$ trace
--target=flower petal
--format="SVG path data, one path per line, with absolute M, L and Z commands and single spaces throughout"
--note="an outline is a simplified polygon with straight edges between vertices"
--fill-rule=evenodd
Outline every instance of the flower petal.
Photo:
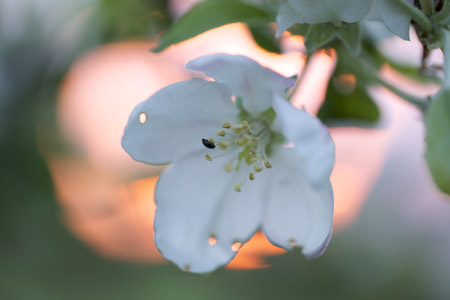
M 292 155 L 296 155 L 295 161 L 291 162 L 301 168 L 311 183 L 315 185 L 321 185 L 328 181 L 335 162 L 335 147 L 327 128 L 317 118 L 310 115 L 304 110 L 297 109 L 284 99 L 280 97 L 274 96 L 274 109 L 277 115 L 273 128 L 275 130 L 282 133 L 294 146 L 294 151 Z
M 216 54 L 213 55 L 201 57 L 190 62 L 186 65 L 186 69 L 196 71 L 200 71 L 220 82 L 227 84 L 231 89 L 234 95 L 242 98 L 244 107 L 246 109 L 253 114 L 257 114 L 268 109 L 272 104 L 272 93 L 284 93 L 285 89 L 295 85 L 295 79 L 285 77 L 267 68 L 263 67 L 256 62 L 247 57 L 236 55 Z
M 343 21 L 350 23 L 357 22 L 363 19 L 370 10 L 373 0 L 288 0 L 290 6 L 303 16 L 303 23 L 316 24 L 330 22 L 337 24 Z
M 291 27 L 292 25 L 297 24 L 301 24 L 305 23 L 305 21 L 303 15 L 302 15 L 292 8 L 288 2 L 283 2 L 280 6 L 278 13 L 276 17 L 277 30 L 276 37 L 280 37 L 283 32 Z
M 304 255 L 310 258 L 317 257 L 323 253 L 329 242 L 331 235 L 333 220 L 333 194 L 331 185 L 329 181 L 321 186 L 314 186 L 310 184 L 301 169 L 297 168 L 293 162 L 296 158 L 296 154 L 293 148 L 282 148 L 277 151 L 272 159 L 272 168 L 270 176 L 270 185 L 268 188 L 266 208 L 263 223 L 263 228 L 264 232 L 270 241 L 275 244 L 288 250 L 298 246 L 302 247 Z
M 237 254 L 232 248 L 233 244 L 237 246 L 247 241 L 261 225 L 263 212 L 262 201 L 266 176 L 257 179 L 244 185 L 240 194 L 234 190 L 234 184 L 243 179 L 240 174 L 235 172 L 228 174 L 222 169 L 222 165 L 228 161 L 224 158 L 216 158 L 211 162 L 204 160 L 204 154 L 199 153 L 187 156 L 164 173 L 160 178 L 157 185 L 155 196 L 157 206 L 155 218 L 155 243 L 165 257 L 173 262 L 182 269 L 197 273 L 203 273 L 210 272 L 222 265 L 226 264 Z
M 238 111 L 231 100 L 231 91 L 226 85 L 219 83 L 206 81 L 201 79 L 194 79 L 173 84 L 159 91 L 147 100 L 137 105 L 131 114 L 122 139 L 122 146 L 135 160 L 150 164 L 165 164 L 176 161 L 180 157 L 190 152 L 203 149 L 202 138 L 208 138 L 216 135 L 217 131 L 222 127 L 223 122 L 238 123 L 236 118 Z

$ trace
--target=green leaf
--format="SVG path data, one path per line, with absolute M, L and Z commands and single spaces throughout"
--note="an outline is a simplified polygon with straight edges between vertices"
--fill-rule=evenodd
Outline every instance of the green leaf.
M 339 78 L 334 76 L 328 87 L 325 100 L 319 111 L 318 116 L 323 122 L 328 124 L 332 121 L 347 119 L 366 122 L 374 122 L 378 120 L 380 115 L 379 109 L 368 94 L 364 85 L 359 84 L 356 81 L 356 87 L 355 85 L 349 94 L 344 91 L 350 89 L 343 84 L 338 82 Z
M 251 26 L 250 29 L 254 39 L 259 46 L 266 50 L 270 52 L 277 53 L 281 53 L 281 50 L 278 41 L 275 36 L 275 32 L 270 26 L 266 25 L 267 26 Z
M 361 35 L 358 23 L 342 23 L 339 27 L 331 23 L 325 23 L 321 24 L 310 25 L 307 35 L 305 37 L 305 45 L 309 54 L 323 47 L 332 46 L 328 44 L 336 39 L 336 38 L 341 41 L 348 50 L 355 54 L 359 53 L 361 49 Z
M 427 148 L 425 156 L 434 181 L 441 191 L 450 195 L 450 90 L 445 90 L 438 93 L 434 98 L 431 104 L 425 120 L 426 124 L 426 131 L 427 135 L 426 140 Z
M 171 45 L 184 41 L 208 30 L 224 25 L 237 22 L 244 22 L 250 25 L 265 24 L 271 20 L 270 14 L 261 9 L 251 5 L 245 4 L 237 0 L 228 0 L 214 1 L 210 0 L 201 2 L 195 6 L 168 29 L 162 36 L 160 40 L 160 45 L 153 51 L 159 52 Z
M 334 39 L 336 33 L 334 27 L 331 23 L 325 23 L 321 24 L 310 25 L 309 29 L 305 37 L 305 45 L 308 51 L 308 53 L 312 53 L 317 50 L 321 48 Z
M 342 41 L 344 45 L 348 50 L 353 52 L 354 54 L 358 54 L 361 50 L 361 34 L 360 30 L 359 23 L 344 23 L 342 26 L 337 29 L 336 30 L 335 28 L 337 37 Z
M 354 68 L 353 55 L 346 55 L 346 50 L 342 47 L 336 48 L 338 55 L 338 61 L 334 72 L 329 83 L 325 99 L 318 113 L 318 117 L 325 123 L 329 124 L 333 121 L 342 120 L 363 121 L 361 122 L 369 123 L 377 121 L 380 116 L 380 112 L 377 106 L 373 101 L 366 89 L 367 85 L 371 84 L 371 81 L 366 78 L 363 74 L 358 73 L 359 70 Z

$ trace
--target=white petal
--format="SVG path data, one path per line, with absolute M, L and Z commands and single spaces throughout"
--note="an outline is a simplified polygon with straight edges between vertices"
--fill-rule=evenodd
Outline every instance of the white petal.
M 277 115 L 273 128 L 275 130 L 282 133 L 289 141 L 293 143 L 295 151 L 292 154 L 297 156 L 292 163 L 296 164 L 298 168 L 302 168 L 310 183 L 317 185 L 321 185 L 328 181 L 335 162 L 335 147 L 328 130 L 319 119 L 310 115 L 304 110 L 297 109 L 281 97 L 274 96 L 274 109 Z
M 257 114 L 268 109 L 272 104 L 272 92 L 283 93 L 287 87 L 293 87 L 295 84 L 295 80 L 291 78 L 287 78 L 267 68 L 263 67 L 256 62 L 247 57 L 235 55 L 216 54 L 213 55 L 201 57 L 188 63 L 185 68 L 189 70 L 200 71 L 213 78 L 218 82 L 223 82 L 231 88 L 233 94 L 243 99 L 243 104 L 246 109 L 253 114 Z
M 135 160 L 151 164 L 165 164 L 176 161 L 180 157 L 190 152 L 203 149 L 202 138 L 216 137 L 216 132 L 221 129 L 223 122 L 235 123 L 238 110 L 231 101 L 231 92 L 228 87 L 220 83 L 210 82 L 200 79 L 194 79 L 173 84 L 159 91 L 147 100 L 137 105 L 131 114 L 122 139 L 122 146 Z
M 392 0 L 376 0 L 370 12 L 366 18 L 368 20 L 374 20 L 379 21 L 385 24 L 388 29 L 393 33 L 405 40 L 409 40 L 409 33 L 410 23 L 411 17 Z
M 283 2 L 280 6 L 278 13 L 276 17 L 277 30 L 276 37 L 278 38 L 285 30 L 289 29 L 292 25 L 297 24 L 301 24 L 305 23 L 304 17 L 298 12 L 293 9 L 289 4 L 288 2 Z
M 245 183 L 240 194 L 234 190 L 234 184 L 243 180 L 242 175 L 247 176 L 249 174 L 227 173 L 221 168 L 227 159 L 215 159 L 211 162 L 205 160 L 202 152 L 184 158 L 161 176 L 157 185 L 155 196 L 157 206 L 155 218 L 155 239 L 157 247 L 167 259 L 172 261 L 182 269 L 187 269 L 192 272 L 199 273 L 211 272 L 218 267 L 228 263 L 234 256 L 236 252 L 230 249 L 235 242 L 245 243 L 261 225 L 263 212 L 261 199 L 264 192 L 265 177 L 258 178 L 254 181 Z M 209 240 L 212 235 L 218 241 L 213 245 L 209 245 Z
M 333 220 L 333 194 L 331 185 L 329 181 L 321 186 L 314 186 L 308 183 L 301 169 L 296 168 L 295 164 L 291 164 L 296 158 L 294 150 L 285 148 L 278 151 L 272 159 L 272 169 L 270 175 L 270 185 L 268 189 L 265 216 L 263 222 L 263 228 L 264 232 L 270 241 L 274 244 L 289 250 L 295 246 L 299 246 L 303 248 L 303 253 L 309 258 L 317 257 L 322 254 L 328 244 L 331 235 Z
M 317 24 L 321 23 L 332 22 L 337 24 L 341 22 L 341 21 L 351 23 L 360 21 L 366 16 L 369 11 L 372 4 L 373 0 L 288 0 L 289 4 L 298 12 L 304 16 L 304 23 Z

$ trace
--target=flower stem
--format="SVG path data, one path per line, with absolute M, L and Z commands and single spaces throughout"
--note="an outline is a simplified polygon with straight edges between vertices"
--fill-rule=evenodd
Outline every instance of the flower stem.
M 426 15 L 412 4 L 410 2 L 403 0 L 392 0 L 400 7 L 411 16 L 414 20 L 418 22 L 425 32 L 429 33 L 432 29 L 432 25 L 430 21 Z
M 378 76 L 377 70 L 366 63 L 359 57 L 353 56 L 351 68 L 356 76 L 360 76 L 368 81 L 384 87 L 403 99 L 417 107 L 419 110 L 424 111 L 427 109 L 428 105 L 426 99 L 413 96 L 401 90 L 387 82 Z
M 404 92 L 380 78 L 378 75 L 372 74 L 372 79 L 378 84 L 386 88 L 395 94 L 408 102 L 412 104 L 422 111 L 424 111 L 427 109 L 428 105 L 425 99 L 416 97 Z

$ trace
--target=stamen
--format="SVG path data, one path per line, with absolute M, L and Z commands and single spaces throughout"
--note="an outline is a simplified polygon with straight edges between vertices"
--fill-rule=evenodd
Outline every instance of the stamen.
M 223 137 L 227 134 L 226 133 L 224 130 L 221 130 L 217 132 L 217 135 Z
M 241 188 L 242 184 L 240 183 L 236 183 L 234 187 L 235 191 L 237 192 L 241 192 Z
M 254 180 L 255 178 L 255 177 L 254 173 L 250 172 L 252 173 L 249 173 L 249 178 L 250 180 Z
M 229 162 L 223 165 L 223 169 L 228 173 L 231 173 L 233 169 L 233 165 L 232 161 Z
M 267 168 L 272 168 L 272 166 L 270 162 L 266 161 L 265 160 L 264 164 L 266 167 Z
M 215 144 L 215 140 L 213 138 L 209 138 L 208 141 L 213 144 Z
M 206 154 L 205 157 L 206 160 L 211 161 L 212 161 L 212 159 L 210 155 Z
M 232 126 L 227 122 L 224 122 L 222 125 L 223 128 L 228 129 Z
M 242 124 L 238 124 L 236 125 L 232 125 L 231 127 L 232 131 L 236 134 L 242 134 L 244 131 L 244 125 Z
M 235 142 L 238 146 L 243 146 L 249 141 L 250 137 L 246 134 L 245 134 L 241 137 L 236 139 Z
M 217 144 L 218 145 L 220 149 L 225 150 L 231 145 L 231 142 L 224 140 L 219 140 Z
M 253 166 L 253 169 L 257 172 L 261 172 L 263 168 L 261 167 L 255 163 Z
M 248 131 L 250 130 L 250 127 L 247 121 L 245 119 L 242 124 L 244 129 Z

